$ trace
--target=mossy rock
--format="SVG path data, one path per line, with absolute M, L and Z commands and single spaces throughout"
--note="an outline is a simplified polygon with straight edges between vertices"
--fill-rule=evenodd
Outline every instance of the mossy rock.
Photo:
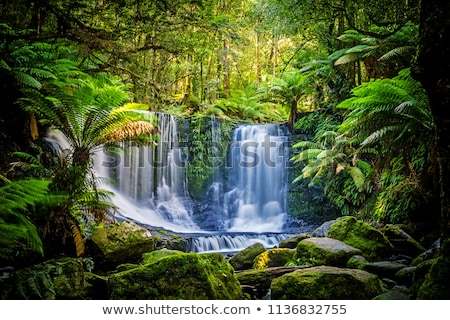
M 145 253 L 142 255 L 141 264 L 148 264 L 156 262 L 168 256 L 180 254 L 183 254 L 184 252 L 177 250 L 173 250 L 165 249 L 164 247 L 164 249 L 152 251 L 152 252 Z
M 345 266 L 350 257 L 361 254 L 360 250 L 348 245 L 341 241 L 325 237 L 312 237 L 303 240 L 298 243 L 296 251 L 296 258 L 299 263 L 319 265 Z
M 359 255 L 354 255 L 356 256 L 353 256 L 347 261 L 346 266 L 347 268 L 351 268 L 355 269 L 364 270 L 366 265 L 370 263 L 363 256 Z
M 113 270 L 117 265 L 127 263 L 138 263 L 143 253 L 153 251 L 154 249 L 154 240 L 148 230 L 130 221 L 126 221 L 109 225 L 99 229 L 95 230 L 86 242 L 87 248 L 87 252 L 93 259 L 97 268 L 109 270 Z
M 221 254 L 217 253 L 206 254 L 185 253 L 170 255 L 150 264 L 142 265 L 134 269 L 111 275 L 108 282 L 108 291 L 112 300 L 128 299 L 173 300 L 177 299 L 190 300 L 202 300 L 215 299 L 219 300 L 238 299 L 242 298 L 242 291 L 239 283 L 236 278 L 232 267 Z
M 271 267 L 276 267 L 283 266 L 294 259 L 295 251 L 291 249 L 285 248 L 273 248 L 275 249 L 270 249 L 263 252 L 257 256 L 254 260 L 253 269 L 263 269 Z
M 383 232 L 389 240 L 393 245 L 396 253 L 406 255 L 411 257 L 415 257 L 427 250 L 417 241 L 405 231 L 404 231 L 400 225 L 388 224 L 383 228 Z
M 411 291 L 412 296 L 414 300 L 415 299 L 419 290 L 431 268 L 434 265 L 438 258 L 427 260 L 426 260 L 417 265 L 414 273 L 413 280 L 410 291 Z
M 348 217 L 338 218 L 335 222 L 328 230 L 327 237 L 339 240 L 353 247 L 360 249 L 364 257 L 370 261 L 384 260 L 390 257 L 394 251 L 394 247 L 383 233 L 370 225 L 353 217 L 349 216 Z
M 235 270 L 244 270 L 253 268 L 254 260 L 258 255 L 262 253 L 266 250 L 263 244 L 259 243 L 256 243 L 242 250 L 234 255 L 229 259 L 229 263 L 232 265 Z
M 300 241 L 301 241 L 312 236 L 308 233 L 302 233 L 297 235 L 281 241 L 280 242 L 278 246 L 280 248 L 284 248 L 295 249 Z
M 299 270 L 284 275 L 273 280 L 271 284 L 272 300 L 336 300 L 340 299 L 353 300 L 364 300 L 371 299 L 382 293 L 382 287 L 381 282 L 377 276 L 362 270 L 341 268 L 326 266 L 320 266 Z
M 441 256 L 435 260 L 426 276 L 417 293 L 416 299 L 421 300 L 450 300 L 450 284 L 449 280 L 450 276 L 450 259 L 449 255 L 450 247 L 450 240 L 448 239 L 443 243 L 442 250 L 442 256 Z

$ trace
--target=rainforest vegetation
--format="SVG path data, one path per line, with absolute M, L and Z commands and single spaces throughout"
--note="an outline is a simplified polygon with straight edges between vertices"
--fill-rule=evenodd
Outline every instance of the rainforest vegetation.
M 86 231 L 104 222 L 113 206 L 98 180 L 91 174 L 93 152 L 100 146 L 131 139 L 144 143 L 152 143 L 158 130 L 154 120 L 142 110 L 157 111 L 191 118 L 194 123 L 206 116 L 215 116 L 233 124 L 277 122 L 287 124 L 293 136 L 301 133 L 309 138 L 292 142 L 292 160 L 299 168 L 293 183 L 300 196 L 302 188 L 316 188 L 323 199 L 341 215 L 350 215 L 366 221 L 411 225 L 428 234 L 447 237 L 450 206 L 450 113 L 449 69 L 450 33 L 449 4 L 426 0 L 322 0 L 312 1 L 290 0 L 81 0 L 4 0 L 0 5 L 0 176 L 0 266 L 25 266 L 64 251 L 68 256 L 83 257 Z M 56 152 L 43 140 L 49 127 L 58 128 L 68 139 L 71 152 Z

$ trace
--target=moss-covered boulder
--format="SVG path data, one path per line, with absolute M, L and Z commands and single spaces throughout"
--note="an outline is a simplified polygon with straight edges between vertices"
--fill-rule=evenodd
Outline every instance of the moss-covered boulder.
M 154 239 L 147 228 L 142 227 L 131 221 L 126 222 L 121 222 L 106 226 L 98 229 L 93 232 L 86 242 L 87 252 L 93 259 L 97 268 L 109 270 L 113 270 L 117 265 L 125 263 L 138 263 L 143 253 L 153 251 L 154 249 Z
M 148 264 L 156 262 L 163 258 L 167 257 L 168 256 L 181 254 L 185 253 L 183 251 L 166 249 L 167 248 L 163 248 L 163 249 L 153 251 L 142 254 L 141 264 Z
M 362 256 L 360 255 L 354 255 L 356 256 L 352 256 L 347 262 L 345 267 L 350 268 L 364 270 L 365 266 L 370 263 L 369 261 Z
M 383 232 L 394 247 L 395 253 L 405 255 L 412 257 L 415 257 L 427 250 L 424 247 L 410 235 L 405 231 L 403 230 L 401 226 L 392 224 L 388 224 L 383 228 Z
M 276 267 L 283 266 L 294 259 L 295 251 L 294 249 L 282 248 L 273 248 L 275 249 L 270 249 L 263 252 L 258 255 L 254 260 L 253 269 L 263 269 L 271 267 Z
M 340 218 L 335 221 L 328 230 L 327 237 L 342 241 L 351 246 L 360 249 L 364 257 L 370 261 L 375 261 L 384 260 L 390 257 L 394 253 L 394 248 L 388 239 L 382 232 L 368 224 L 351 216 Z
M 153 263 L 142 265 L 130 270 L 111 275 L 108 281 L 108 291 L 111 299 L 136 299 L 169 300 L 179 299 L 188 300 L 202 300 L 215 299 L 222 300 L 242 298 L 242 291 L 239 283 L 236 278 L 232 267 L 221 254 L 217 253 L 206 254 L 185 253 L 170 255 L 160 259 Z
M 312 236 L 311 235 L 310 233 L 302 233 L 283 240 L 278 244 L 279 249 L 280 248 L 284 248 L 295 249 L 300 241 L 301 241 Z
M 431 267 L 419 289 L 416 298 L 423 300 L 449 300 L 450 298 L 450 239 L 446 239 L 442 245 L 441 252 L 442 255 L 436 259 L 431 265 Z
M 270 287 L 272 280 L 285 274 L 290 273 L 296 270 L 300 269 L 309 268 L 306 266 L 295 266 L 291 267 L 277 267 L 262 269 L 249 269 L 241 271 L 236 272 L 236 276 L 239 282 L 246 292 L 254 299 L 262 299 L 269 294 Z
M 229 259 L 229 263 L 232 265 L 235 270 L 244 270 L 253 268 L 254 260 L 258 255 L 262 253 L 266 250 L 263 244 L 259 243 L 256 243 L 242 250 L 234 255 Z
M 354 269 L 339 268 L 328 266 L 320 266 L 311 268 L 298 270 L 274 279 L 271 284 L 272 300 L 330 300 L 345 299 L 352 300 L 371 299 L 382 293 L 382 288 L 381 283 L 378 277 L 365 271 Z
M 350 246 L 341 241 L 325 237 L 312 237 L 303 240 L 298 243 L 296 251 L 296 258 L 299 263 L 319 265 L 345 266 L 350 257 L 361 254 L 360 250 Z

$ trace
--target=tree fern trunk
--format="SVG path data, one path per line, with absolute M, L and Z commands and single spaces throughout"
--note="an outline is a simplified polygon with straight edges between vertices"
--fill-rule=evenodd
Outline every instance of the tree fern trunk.
M 430 0 L 422 1 L 421 7 L 420 28 L 420 42 L 417 63 L 413 71 L 414 75 L 422 84 L 428 93 L 429 97 L 431 110 L 434 118 L 436 129 L 436 150 L 439 167 L 440 198 L 442 234 L 443 237 L 449 237 L 450 195 L 450 57 L 450 20 L 447 13 L 450 12 L 450 1 Z

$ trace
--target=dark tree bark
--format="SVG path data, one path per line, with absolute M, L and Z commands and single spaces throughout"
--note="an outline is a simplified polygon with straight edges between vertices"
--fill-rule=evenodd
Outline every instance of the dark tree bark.
M 450 195 L 450 18 L 449 14 L 450 10 L 450 0 L 422 0 L 421 5 L 420 28 L 420 39 L 419 50 L 416 64 L 412 71 L 414 77 L 420 81 L 427 92 L 429 96 L 431 111 L 434 118 L 436 129 L 436 149 L 439 168 L 440 198 L 441 231 L 443 237 L 449 237 Z

